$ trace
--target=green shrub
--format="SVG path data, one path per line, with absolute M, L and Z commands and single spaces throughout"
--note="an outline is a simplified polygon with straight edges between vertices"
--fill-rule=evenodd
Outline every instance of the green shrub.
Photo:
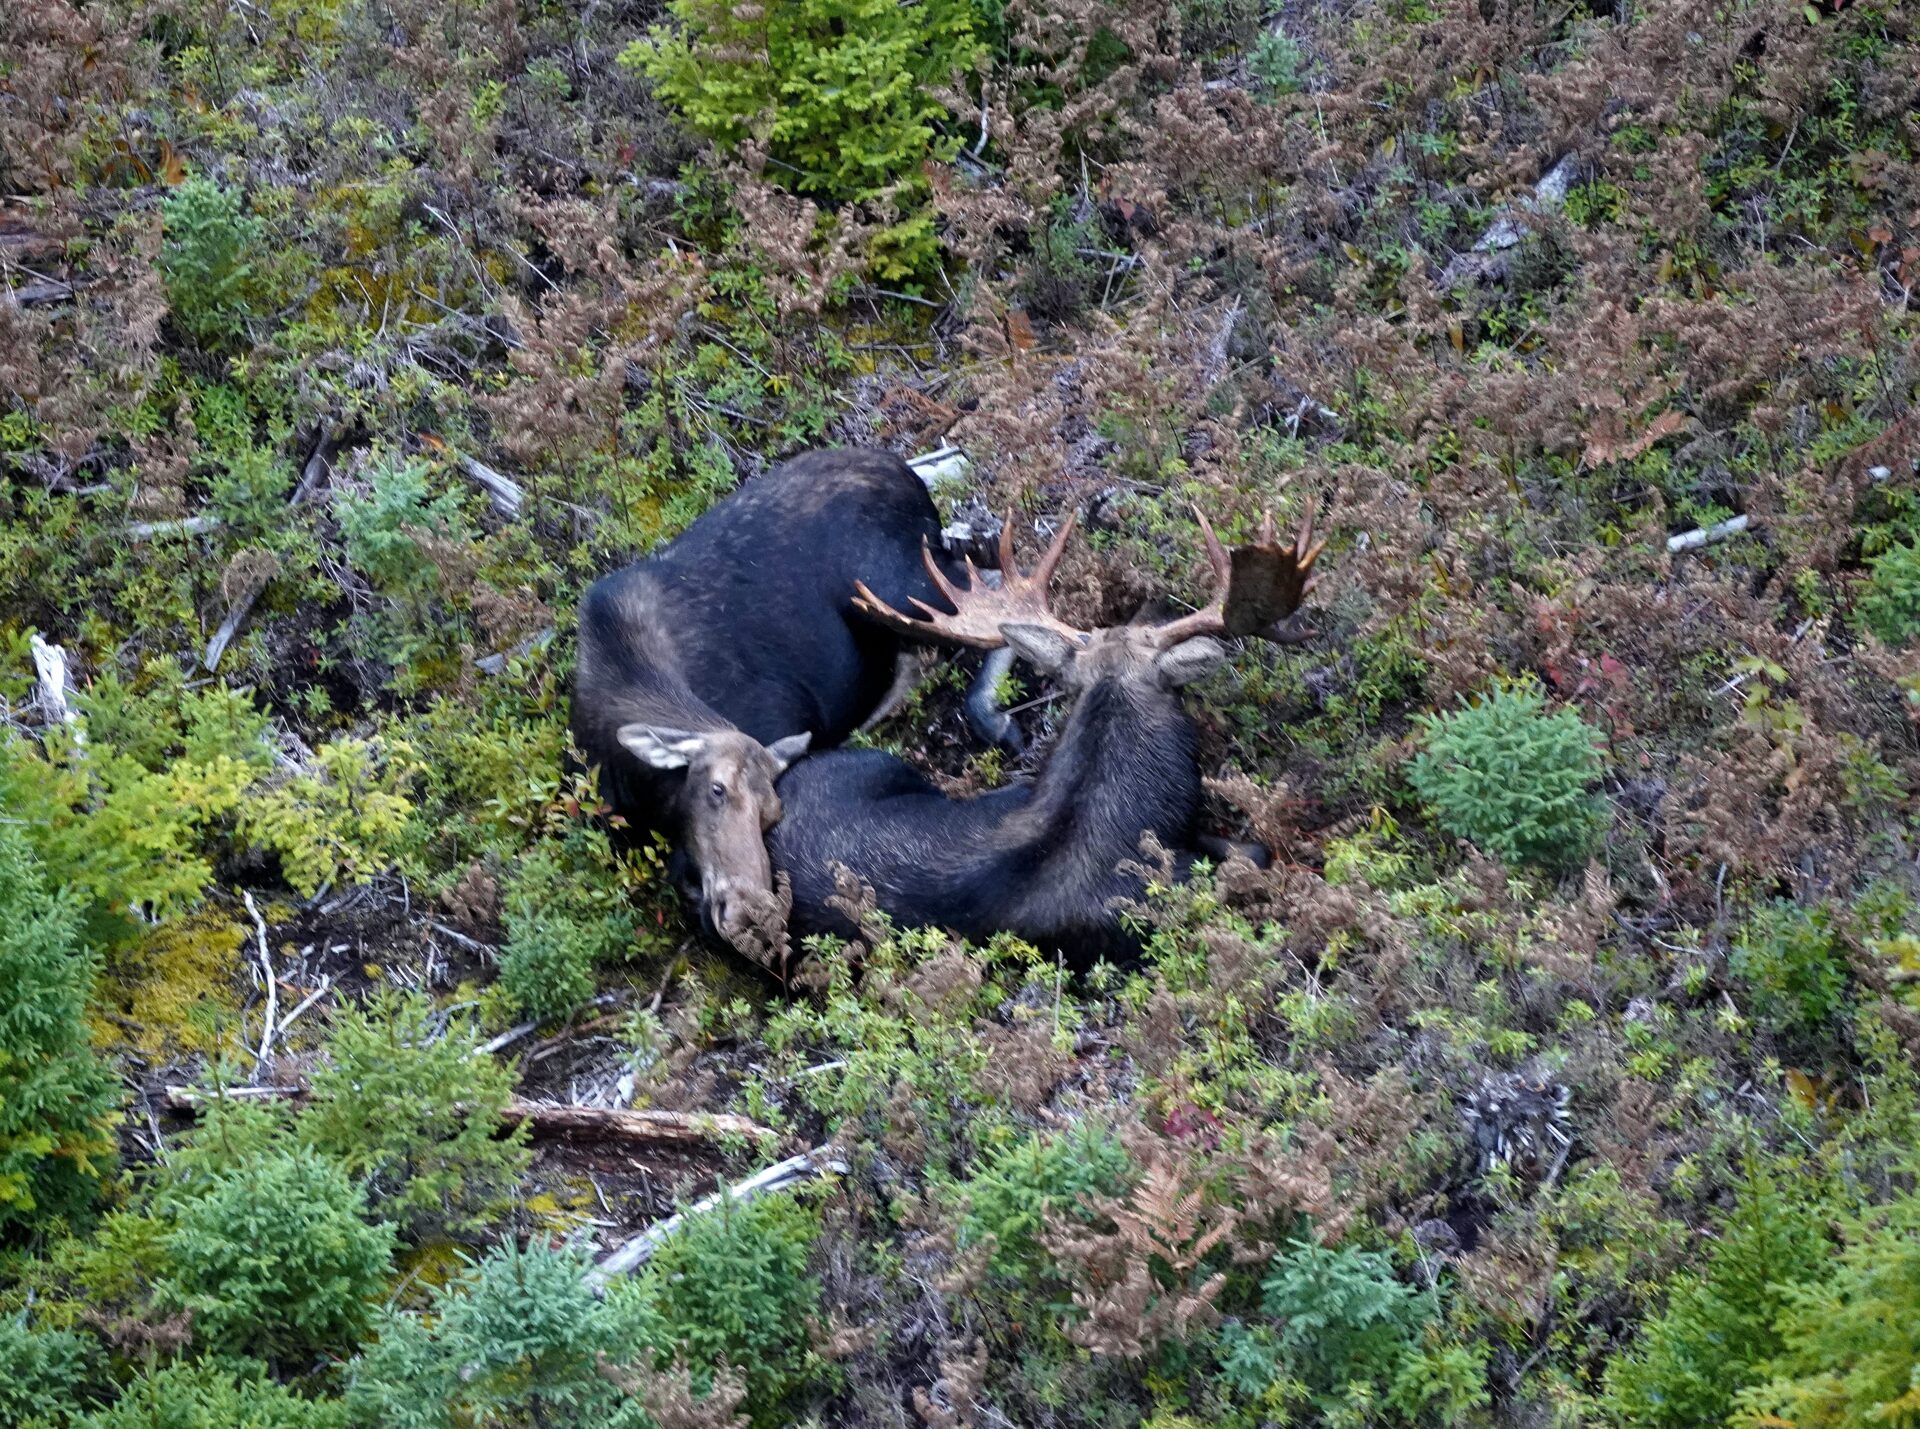
M 509 934 L 500 959 L 500 981 L 515 1007 L 530 1017 L 545 1019 L 562 1018 L 592 998 L 595 992 L 594 963 L 598 943 L 590 932 L 562 918 L 539 912 L 527 912 L 508 920 Z
M 743 1374 L 747 1393 L 745 1407 L 759 1426 L 792 1423 L 782 1411 L 789 1398 L 819 1376 L 823 1367 L 810 1348 L 807 1321 L 819 1311 L 820 1284 L 806 1272 L 809 1253 L 819 1227 L 818 1216 L 788 1196 L 772 1196 L 742 1204 L 726 1198 L 717 1209 L 693 1219 L 661 1249 L 649 1267 L 666 1338 L 696 1371 L 710 1370 L 723 1361 Z
M 1307 60 L 1299 44 L 1288 35 L 1276 29 L 1266 29 L 1260 34 L 1248 59 L 1248 71 L 1263 88 L 1274 94 L 1296 94 L 1305 87 L 1303 72 Z
M 1790 1422 L 1797 1429 L 1891 1429 L 1920 1422 L 1920 1194 L 1908 1190 L 1889 1204 L 1846 1219 L 1841 1226 L 1845 1247 L 1832 1273 L 1805 1285 L 1781 1288 L 1785 1304 L 1775 1324 L 1779 1351 L 1763 1366 L 1768 1382 L 1742 1393 L 1733 1423 L 1751 1429 Z M 1909 1160 L 1907 1176 L 1920 1170 Z
M 1579 862 L 1588 852 L 1603 815 L 1601 807 L 1588 791 L 1601 770 L 1595 731 L 1569 708 L 1546 712 L 1540 690 L 1530 683 L 1501 683 L 1478 703 L 1443 716 L 1423 714 L 1417 720 L 1427 746 L 1408 767 L 1413 789 L 1432 806 L 1441 826 L 1507 861 L 1560 868 Z
M 1910 542 L 1898 542 L 1870 560 L 1871 574 L 1862 588 L 1857 607 L 1860 620 L 1876 637 L 1891 646 L 1903 646 L 1920 633 L 1920 547 Z
M 0 1424 L 19 1426 L 37 1415 L 47 1422 L 63 1422 L 79 1403 L 88 1373 L 88 1342 L 71 1332 L 30 1329 L 23 1315 L 0 1315 Z
M 0 734 L 0 802 L 19 820 L 53 880 L 87 899 L 92 909 L 141 905 L 158 916 L 176 912 L 196 902 L 213 873 L 203 842 L 207 829 L 234 813 L 258 771 L 225 755 L 201 764 L 177 758 L 158 774 L 101 743 L 85 749 L 64 736 L 54 735 L 44 756 L 27 740 Z
M 893 185 L 907 217 L 879 242 L 877 271 L 884 277 L 904 277 L 928 267 L 937 251 L 921 168 L 930 159 L 951 159 L 960 141 L 935 134 L 946 111 L 932 91 L 972 65 L 978 53 L 971 0 L 927 0 L 908 6 L 893 0 L 786 0 L 779 4 L 744 6 L 729 0 L 670 0 L 677 27 L 660 27 L 622 53 L 621 64 L 647 74 L 661 97 L 676 107 L 694 129 L 732 150 L 751 138 L 763 139 L 776 169 L 797 191 L 835 201 L 871 199 Z
M 1311 1241 L 1300 1241 L 1274 1257 L 1262 1286 L 1262 1312 L 1280 1322 L 1274 1338 L 1285 1369 L 1323 1403 L 1330 1404 L 1348 1398 L 1353 1385 L 1390 1386 L 1403 1367 L 1429 1309 L 1417 1292 L 1395 1279 L 1385 1253 L 1360 1251 L 1345 1245 L 1333 1250 Z
M 379 997 L 363 1014 L 348 1016 L 329 1043 L 330 1062 L 312 1076 L 312 1101 L 299 1119 L 299 1133 L 307 1142 L 365 1180 L 372 1211 L 418 1237 L 472 1233 L 493 1218 L 512 1194 L 529 1161 L 524 1126 L 501 1138 L 501 1115 L 512 1095 L 513 1074 L 490 1057 L 473 1055 L 479 1040 L 469 1022 L 451 1022 L 443 1032 L 429 998 L 412 993 Z
M 1046 1260 L 1038 1239 L 1049 1214 L 1090 1218 L 1093 1198 L 1116 1196 L 1125 1190 L 1134 1173 L 1130 1159 L 1111 1128 L 1084 1122 L 1062 1135 L 1032 1135 L 990 1155 L 964 1187 L 966 1209 L 960 1236 L 963 1245 L 994 1239 L 990 1265 L 997 1274 L 1016 1277 L 1030 1272 Z
M 294 1360 L 351 1346 L 368 1320 L 370 1304 L 384 1286 L 394 1242 L 392 1227 L 364 1221 L 365 1196 L 341 1168 L 307 1147 L 271 1151 L 223 1171 L 186 1190 L 164 1242 L 168 1267 L 156 1289 L 161 1306 L 192 1310 L 196 1337 L 221 1351 Z
M 0 1234 L 79 1210 L 92 1196 L 115 1145 L 106 1131 L 117 1100 L 114 1079 L 91 1051 L 83 1012 L 96 969 L 95 954 L 80 943 L 80 907 L 73 895 L 48 889 L 42 867 L 17 826 L 0 822 Z
M 418 595 L 438 587 L 438 569 L 424 556 L 417 538 L 423 533 L 461 542 L 471 535 L 460 514 L 458 496 L 452 491 L 429 497 L 429 465 L 420 461 L 378 462 L 369 473 L 367 492 L 343 492 L 334 503 L 349 563 L 389 595 Z
M 1806 909 L 1782 900 L 1759 910 L 1737 937 L 1730 956 L 1730 968 L 1748 987 L 1753 1012 L 1769 1027 L 1786 1034 L 1815 1034 L 1827 1027 L 1844 1004 L 1848 981 L 1844 950 L 1830 909 Z
M 1775 1325 L 1795 1284 L 1821 1277 L 1832 1255 L 1819 1200 L 1757 1159 L 1750 1167 L 1733 1210 L 1722 1227 L 1704 1270 L 1677 1278 L 1664 1310 L 1646 1322 L 1631 1351 L 1613 1360 L 1606 1378 L 1606 1407 L 1620 1423 L 1652 1429 L 1682 1429 L 1726 1422 L 1736 1392 L 1756 1381 L 1761 1365 L 1783 1346 Z
M 523 1250 L 504 1244 L 453 1282 L 436 1289 L 424 1315 L 385 1313 L 378 1324 L 378 1339 L 351 1364 L 346 1398 L 356 1423 L 391 1429 L 442 1429 L 573 1424 L 650 1429 L 651 1422 L 599 1368 L 602 1356 L 616 1364 L 645 1363 L 662 1347 L 662 1330 L 641 1282 L 618 1282 L 603 1303 L 585 1282 L 583 1255 L 534 1243 Z
M 506 890 L 503 919 L 507 934 L 500 965 L 501 982 L 516 1006 L 533 1017 L 563 1017 L 594 995 L 594 963 L 623 949 L 632 939 L 631 915 L 614 904 L 612 886 L 595 880 L 601 871 L 581 837 L 540 846 L 522 859 Z
M 210 349 L 234 344 L 244 337 L 256 280 L 248 253 L 262 241 L 262 224 L 246 215 L 243 196 L 202 175 L 185 180 L 168 195 L 162 206 L 163 235 L 159 264 L 174 318 L 193 339 Z
M 264 1367 L 184 1363 L 136 1378 L 113 1408 L 77 1420 L 77 1429 L 346 1429 L 350 1422 L 343 1406 L 335 1402 L 304 1399 L 265 1376 Z

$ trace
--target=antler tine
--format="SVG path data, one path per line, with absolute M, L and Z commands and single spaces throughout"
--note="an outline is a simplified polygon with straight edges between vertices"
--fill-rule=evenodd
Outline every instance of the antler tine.
M 1077 510 L 1070 508 L 1064 520 L 1028 580 L 1032 584 L 1044 590 L 1063 556 L 1068 540 L 1077 527 Z M 1007 525 L 1003 530 L 1011 528 L 1011 509 Z
M 1196 504 L 1190 507 L 1200 527 L 1208 556 L 1217 582 L 1223 593 L 1231 572 L 1231 558 L 1220 542 L 1213 527 L 1203 510 Z
M 966 560 L 967 585 L 961 586 L 948 579 L 923 541 L 923 561 L 934 585 L 953 607 L 952 612 L 942 611 L 916 596 L 908 599 L 926 618 L 918 619 L 898 611 L 874 594 L 864 582 L 856 582 L 855 606 L 876 621 L 900 633 L 988 649 L 1006 644 L 1002 628 L 1016 623 L 1048 627 L 1079 641 L 1085 634 L 1053 616 L 1047 601 L 1047 583 L 1076 524 L 1071 513 L 1031 575 L 1022 575 L 1013 557 L 1013 516 L 1010 510 L 1002 530 L 1000 583 L 997 589 L 986 585 L 971 559 Z
M 1163 648 L 1200 636 L 1260 634 L 1277 628 L 1277 623 L 1294 612 L 1316 581 L 1310 570 L 1326 542 L 1313 542 L 1313 502 L 1308 500 L 1301 530 L 1291 548 L 1280 545 L 1271 509 L 1262 513 L 1256 543 L 1225 551 L 1204 511 L 1193 508 L 1215 574 L 1216 588 L 1213 601 L 1198 610 L 1156 628 L 1154 642 Z

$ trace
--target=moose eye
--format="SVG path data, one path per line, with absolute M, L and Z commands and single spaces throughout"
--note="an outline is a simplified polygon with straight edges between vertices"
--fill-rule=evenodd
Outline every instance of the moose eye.
M 713 801 L 717 804 L 725 801 L 727 793 L 726 787 L 720 783 L 716 782 L 710 785 L 709 793 Z

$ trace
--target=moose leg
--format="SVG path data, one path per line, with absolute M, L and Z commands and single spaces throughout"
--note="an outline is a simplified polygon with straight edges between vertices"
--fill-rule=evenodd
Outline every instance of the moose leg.
M 874 711 L 858 726 L 861 731 L 871 730 L 898 711 L 906 702 L 918 680 L 922 666 L 922 657 L 918 651 L 903 648 L 897 656 L 893 684 Z
M 988 653 L 966 696 L 964 707 L 968 722 L 977 737 L 988 744 L 1000 747 L 1014 754 L 1022 753 L 1026 745 L 1017 725 L 998 705 L 998 688 L 1012 666 L 1014 651 L 1003 646 Z
M 1263 845 L 1258 843 L 1235 841 L 1212 835 L 1198 834 L 1194 837 L 1195 849 L 1216 865 L 1237 854 L 1262 869 L 1271 867 L 1272 853 Z

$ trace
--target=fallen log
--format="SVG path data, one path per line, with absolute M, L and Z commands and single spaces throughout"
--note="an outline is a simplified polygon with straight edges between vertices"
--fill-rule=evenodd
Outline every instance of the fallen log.
M 546 1137 L 566 1136 L 594 1140 L 679 1144 L 705 1144 L 732 1137 L 760 1140 L 778 1139 L 779 1133 L 746 1117 L 727 1113 L 689 1113 L 530 1102 L 514 1097 L 501 1115 L 509 1125 L 527 1121 L 535 1135 Z
M 692 1113 L 658 1110 L 641 1110 L 534 1102 L 514 1096 L 501 1111 L 501 1121 L 510 1126 L 526 1123 L 535 1138 L 566 1138 L 660 1145 L 708 1145 L 734 1137 L 758 1141 L 777 1140 L 780 1133 L 743 1116 L 726 1113 Z M 218 1093 L 202 1088 L 169 1084 L 164 1090 L 163 1103 L 169 1110 L 194 1114 L 207 1102 L 222 1096 L 240 1100 L 305 1102 L 310 1092 L 304 1085 L 229 1087 Z

